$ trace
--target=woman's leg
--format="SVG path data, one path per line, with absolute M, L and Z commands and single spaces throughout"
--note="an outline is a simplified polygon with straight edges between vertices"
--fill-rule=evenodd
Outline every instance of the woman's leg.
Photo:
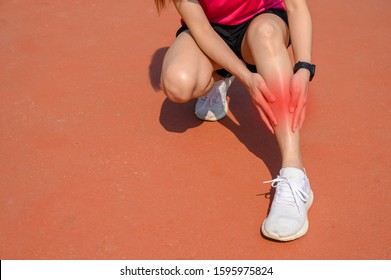
M 292 65 L 287 50 L 287 43 L 289 39 L 288 28 L 282 19 L 273 14 L 266 13 L 255 18 L 250 25 L 247 31 L 242 44 L 242 54 L 245 61 L 251 64 L 255 64 L 259 73 L 265 80 L 269 88 L 276 97 L 276 101 L 270 104 L 277 118 L 278 124 L 274 129 L 277 140 L 281 151 L 282 159 L 282 167 L 294 167 L 302 169 L 303 167 L 300 150 L 300 138 L 298 128 L 295 133 L 291 130 L 293 115 L 289 111 L 290 88 L 289 90 L 290 80 L 293 74 Z
M 283 165 L 278 178 L 272 180 L 272 185 L 276 190 L 269 213 L 262 225 L 262 233 L 270 238 L 282 241 L 289 241 L 301 237 L 307 232 L 309 223 L 307 213 L 312 203 L 313 197 L 307 176 L 303 171 L 303 167 L 300 150 L 300 141 L 299 130 L 292 132 L 292 124 L 293 114 L 289 113 L 290 90 L 290 82 L 293 72 L 289 56 L 286 47 L 288 39 L 288 29 L 285 23 L 278 16 L 271 14 L 262 14 L 253 20 L 248 29 L 242 45 L 243 58 L 248 62 L 256 64 L 257 70 L 264 78 L 269 88 L 276 95 L 276 100 L 271 106 L 276 116 L 278 123 L 274 129 L 281 152 Z
M 200 49 L 189 32 L 181 32 L 178 36 L 168 50 L 166 54 L 163 62 L 161 80 L 161 88 L 170 100 L 181 103 L 189 101 L 191 99 L 205 95 L 213 86 L 217 77 L 213 74 L 217 66 L 214 62 L 209 59 Z

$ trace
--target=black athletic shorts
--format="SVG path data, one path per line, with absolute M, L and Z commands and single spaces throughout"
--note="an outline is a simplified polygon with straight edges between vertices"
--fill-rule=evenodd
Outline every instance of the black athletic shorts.
M 241 52 L 241 45 L 246 32 L 250 24 L 255 17 L 261 14 L 268 13 L 274 14 L 278 16 L 288 25 L 288 19 L 287 14 L 285 10 L 277 9 L 269 9 L 259 13 L 251 19 L 238 25 L 231 26 L 214 23 L 211 24 L 213 28 L 227 44 L 238 57 L 243 60 Z M 215 72 L 224 77 L 228 77 L 232 75 L 224 69 L 220 69 Z M 185 23 L 177 30 L 176 36 L 183 32 L 189 30 Z M 251 64 L 246 63 L 249 70 L 256 73 L 256 66 Z

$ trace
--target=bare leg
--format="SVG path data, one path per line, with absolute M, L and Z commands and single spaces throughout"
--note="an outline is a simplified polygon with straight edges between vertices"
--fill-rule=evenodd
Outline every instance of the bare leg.
M 276 101 L 270 105 L 277 118 L 278 124 L 275 128 L 276 137 L 281 151 L 282 159 L 282 167 L 290 167 L 303 168 L 302 160 L 300 150 L 300 137 L 298 128 L 294 134 L 291 129 L 292 125 L 293 115 L 289 111 L 289 105 L 290 93 L 289 86 L 290 80 L 293 74 L 292 69 L 292 65 L 286 47 L 289 36 L 287 27 L 283 21 L 275 15 L 271 14 L 262 14 L 253 20 L 250 25 L 242 44 L 242 53 L 245 61 L 256 65 L 259 73 L 265 80 L 270 90 L 276 97 Z
M 162 68 L 161 85 L 162 89 L 169 99 L 175 102 L 186 102 L 193 98 L 196 98 L 207 94 L 218 78 L 214 70 L 217 69 L 217 65 L 206 56 L 199 48 L 192 37 L 189 32 L 182 32 L 175 40 L 167 52 L 164 59 Z

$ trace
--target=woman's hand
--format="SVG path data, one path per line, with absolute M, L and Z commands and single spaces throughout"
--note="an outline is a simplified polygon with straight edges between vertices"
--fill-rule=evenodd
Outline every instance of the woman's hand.
M 243 84 L 247 89 L 263 121 L 271 132 L 274 134 L 274 130 L 273 126 L 277 126 L 277 120 L 269 104 L 275 102 L 275 97 L 270 91 L 267 86 L 265 81 L 261 75 L 257 73 L 251 73 Z
M 291 97 L 289 107 L 290 113 L 293 113 L 292 130 L 294 133 L 299 125 L 300 130 L 305 118 L 306 109 L 307 95 L 310 74 L 308 70 L 304 69 L 301 69 L 293 75 L 291 79 L 290 86 Z

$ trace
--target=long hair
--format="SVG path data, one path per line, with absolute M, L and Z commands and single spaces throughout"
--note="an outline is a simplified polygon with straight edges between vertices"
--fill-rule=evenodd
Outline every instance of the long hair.
M 154 1 L 159 13 L 164 9 L 170 0 L 154 0 Z

